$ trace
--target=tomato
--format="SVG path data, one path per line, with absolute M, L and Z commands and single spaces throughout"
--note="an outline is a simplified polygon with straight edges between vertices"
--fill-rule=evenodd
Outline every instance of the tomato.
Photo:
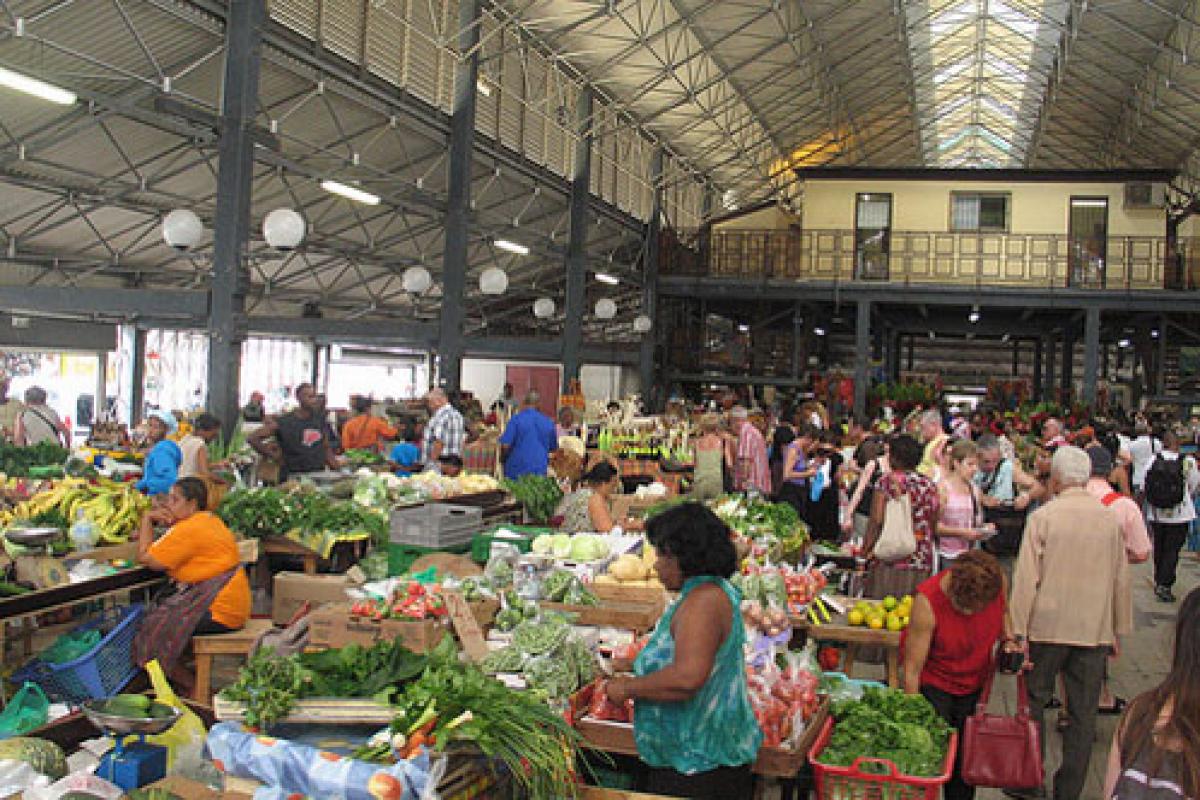
M 840 665 L 841 657 L 840 650 L 834 647 L 827 646 L 821 648 L 818 652 L 818 661 L 819 665 L 823 671 L 836 671 Z

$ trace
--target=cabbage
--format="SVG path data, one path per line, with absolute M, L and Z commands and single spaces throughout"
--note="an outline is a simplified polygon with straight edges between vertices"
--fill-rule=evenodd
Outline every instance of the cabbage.
M 547 555 L 552 553 L 555 536 L 550 534 L 542 534 L 535 537 L 531 545 L 531 551 L 536 554 L 543 555 Z
M 572 537 L 567 534 L 556 534 L 552 536 L 552 553 L 555 558 L 561 559 L 565 559 L 570 557 L 572 550 Z
M 605 558 L 609 552 L 609 545 L 602 537 L 586 534 L 580 534 L 572 538 L 570 552 L 570 559 L 577 561 L 593 561 Z

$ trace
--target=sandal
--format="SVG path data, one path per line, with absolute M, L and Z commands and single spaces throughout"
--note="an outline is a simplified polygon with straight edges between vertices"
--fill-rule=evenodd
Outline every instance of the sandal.
M 1127 705 L 1127 701 L 1123 698 L 1115 696 L 1113 704 L 1109 706 L 1101 705 L 1097 708 L 1097 713 L 1101 715 L 1119 715 L 1123 713 Z

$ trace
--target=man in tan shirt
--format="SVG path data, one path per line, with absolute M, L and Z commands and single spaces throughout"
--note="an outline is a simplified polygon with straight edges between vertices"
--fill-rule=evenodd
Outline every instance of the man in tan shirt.
M 1071 445 L 1057 448 L 1051 464 L 1051 488 L 1056 497 L 1029 516 L 1015 570 L 1010 605 L 1011 631 L 1020 640 L 1028 640 L 1028 654 L 1033 666 L 1028 683 L 1033 716 L 1042 732 L 1042 743 L 1045 748 L 1044 712 L 1059 674 L 1063 674 L 1070 724 L 1063 736 L 1062 765 L 1054 777 L 1054 800 L 1078 800 L 1085 782 L 1095 730 L 1096 713 L 1107 654 L 1120 635 L 1131 631 L 1131 589 L 1124 537 L 1116 516 L 1085 489 L 1091 473 L 1091 460 L 1084 451 Z M 1043 797 L 1045 792 L 1005 791 L 1012 797 Z

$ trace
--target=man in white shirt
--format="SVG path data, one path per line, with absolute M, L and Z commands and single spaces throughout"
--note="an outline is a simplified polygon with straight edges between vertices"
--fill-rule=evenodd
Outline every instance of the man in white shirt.
M 1180 551 L 1187 538 L 1191 522 L 1197 517 L 1193 501 L 1200 484 L 1200 472 L 1192 456 L 1180 456 L 1178 435 L 1171 430 L 1163 436 L 1163 449 L 1157 457 L 1169 462 L 1183 459 L 1183 496 L 1180 502 L 1169 508 L 1156 507 L 1147 500 L 1147 517 L 1153 534 L 1156 596 L 1162 602 L 1175 602 L 1176 598 L 1172 591 L 1175 580 Z M 1150 474 L 1151 465 L 1144 474 Z
M 1129 442 L 1128 449 L 1131 459 L 1131 487 L 1135 496 L 1139 496 L 1143 490 L 1146 474 L 1156 454 L 1162 450 L 1162 443 L 1153 436 L 1149 424 L 1144 421 L 1139 421 L 1135 427 L 1135 438 Z

